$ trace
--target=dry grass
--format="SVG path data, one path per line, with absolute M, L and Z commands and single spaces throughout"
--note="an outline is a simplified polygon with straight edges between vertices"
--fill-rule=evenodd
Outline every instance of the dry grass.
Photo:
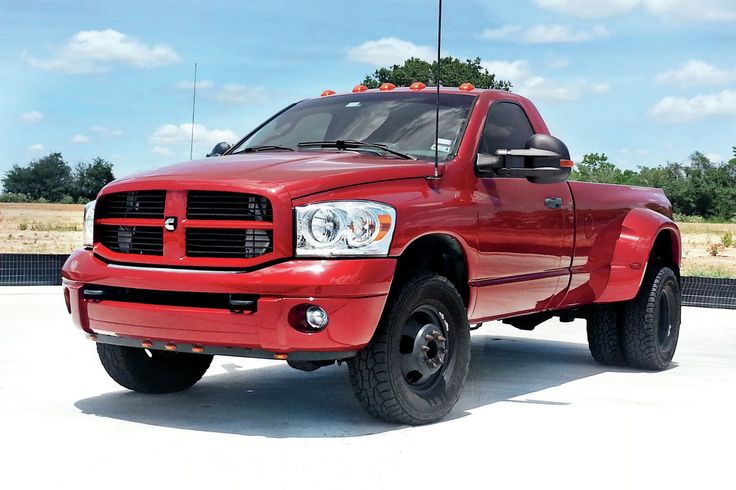
M 0 253 L 69 253 L 80 245 L 82 241 L 82 223 L 84 206 L 75 204 L 42 204 L 20 203 L 0 203 Z
M 736 224 L 730 223 L 719 224 L 701 223 L 678 223 L 683 236 L 683 253 L 682 274 L 692 276 L 725 277 L 736 278 L 736 246 L 724 247 L 721 242 L 724 235 L 729 232 L 736 236 Z M 717 256 L 712 256 L 710 250 L 713 245 L 717 250 Z
M 0 253 L 67 253 L 78 247 L 82 240 L 82 231 L 83 205 L 10 203 L 0 203 Z M 679 223 L 683 238 L 683 260 L 682 269 L 683 275 L 694 275 L 714 277 L 736 277 L 736 247 L 719 247 L 718 256 L 712 256 L 709 250 L 711 246 L 721 244 L 722 236 L 728 232 L 736 236 L 736 224 Z

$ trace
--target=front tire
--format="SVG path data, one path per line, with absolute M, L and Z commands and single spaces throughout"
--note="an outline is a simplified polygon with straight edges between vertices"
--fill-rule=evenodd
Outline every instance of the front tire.
M 157 394 L 177 392 L 188 389 L 201 379 L 211 363 L 213 356 L 204 354 L 197 354 L 144 349 L 140 348 L 98 343 L 97 348 L 98 354 L 103 366 L 112 379 L 122 386 L 131 390 L 144 393 Z
M 434 274 L 421 274 L 404 282 L 390 297 L 377 331 L 369 345 L 348 362 L 350 379 L 357 399 L 370 414 L 388 422 L 415 425 L 431 423 L 439 420 L 449 412 L 458 400 L 469 369 L 470 353 L 470 338 L 467 314 L 462 298 L 449 280 Z
M 623 326 L 624 352 L 631 366 L 651 370 L 663 370 L 668 367 L 674 355 L 679 336 L 681 313 L 681 298 L 679 282 L 673 270 L 667 267 L 658 267 L 647 271 L 640 290 L 636 297 L 627 303 L 624 309 Z

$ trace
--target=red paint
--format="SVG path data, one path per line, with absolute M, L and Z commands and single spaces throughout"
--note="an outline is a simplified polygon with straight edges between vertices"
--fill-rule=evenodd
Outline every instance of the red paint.
M 93 251 L 76 250 L 64 266 L 65 293 L 75 324 L 89 334 L 104 333 L 172 343 L 258 348 L 281 354 L 304 350 L 347 351 L 362 348 L 372 337 L 387 300 L 397 262 L 412 243 L 425 235 L 442 234 L 456 240 L 463 252 L 470 285 L 469 317 L 472 322 L 601 302 L 623 301 L 632 298 L 639 288 L 654 241 L 662 232 L 670 235 L 675 264 L 680 262 L 680 235 L 671 217 L 671 206 L 661 190 L 586 183 L 533 184 L 525 179 L 477 177 L 473 165 L 488 110 L 498 100 L 516 101 L 526 112 L 536 133 L 549 134 L 547 127 L 531 101 L 508 92 L 443 88 L 440 92 L 460 94 L 477 99 L 456 157 L 439 165 L 440 180 L 426 179 L 434 174 L 434 162 L 387 159 L 352 152 L 308 151 L 241 154 L 183 163 L 115 181 L 104 188 L 100 194 L 134 190 L 166 190 L 165 215 L 179 217 L 179 225 L 174 232 L 164 232 L 164 256 L 117 254 L 96 242 Z M 296 261 L 293 256 L 293 207 L 322 201 L 355 199 L 380 201 L 396 207 L 396 229 L 388 257 Z M 162 290 L 259 295 L 257 313 L 236 313 L 224 310 L 84 300 L 79 292 L 83 284 Z M 223 259 L 186 257 L 184 236 L 188 228 L 240 228 L 272 229 L 275 244 L 271 253 L 252 259 Z M 186 190 L 230 191 L 266 195 L 273 205 L 273 222 L 186 220 Z M 305 303 L 321 305 L 330 314 L 329 326 L 319 333 L 301 333 L 288 324 L 291 309 Z M 104 219 L 97 224 L 162 226 L 162 219 Z M 545 198 L 560 198 L 563 206 L 557 210 L 546 207 Z M 418 87 L 393 89 L 398 98 Z M 216 269 L 241 269 L 236 272 Z

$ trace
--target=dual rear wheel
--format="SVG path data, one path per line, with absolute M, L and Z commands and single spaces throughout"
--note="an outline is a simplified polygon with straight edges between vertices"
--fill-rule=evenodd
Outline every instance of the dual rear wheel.
M 675 352 L 679 336 L 681 316 L 681 299 L 679 282 L 673 270 L 667 267 L 652 267 L 645 275 L 639 293 L 631 300 L 623 303 L 595 305 L 589 310 L 587 320 L 587 331 L 590 351 L 595 360 L 604 365 L 627 366 L 650 370 L 664 370 L 669 366 Z

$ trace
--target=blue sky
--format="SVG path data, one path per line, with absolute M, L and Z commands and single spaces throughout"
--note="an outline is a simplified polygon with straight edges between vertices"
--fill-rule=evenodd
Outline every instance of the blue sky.
M 98 156 L 113 161 L 118 176 L 189 158 L 192 64 L 199 63 L 199 76 L 195 156 L 203 156 L 219 140 L 235 140 L 278 109 L 297 99 L 318 95 L 325 87 L 345 92 L 376 68 L 413 56 L 431 57 L 436 36 L 436 1 L 217 1 L 82 1 L 0 0 L 0 170 L 56 150 L 72 163 Z M 736 136 L 736 0 L 521 0 L 514 2 L 472 0 L 444 0 L 443 51 L 457 57 L 480 57 L 485 65 L 535 102 L 554 134 L 566 141 L 576 159 L 589 152 L 605 152 L 621 167 L 685 160 L 696 149 L 718 160 L 730 158 Z

